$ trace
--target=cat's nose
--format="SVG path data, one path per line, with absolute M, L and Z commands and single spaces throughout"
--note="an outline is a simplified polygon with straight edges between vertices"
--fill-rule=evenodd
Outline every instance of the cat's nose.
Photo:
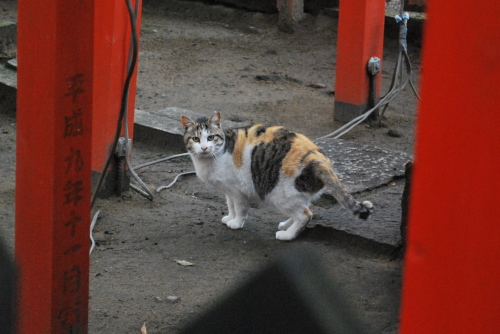
M 201 147 L 202 150 L 205 151 L 207 150 L 207 147 Z

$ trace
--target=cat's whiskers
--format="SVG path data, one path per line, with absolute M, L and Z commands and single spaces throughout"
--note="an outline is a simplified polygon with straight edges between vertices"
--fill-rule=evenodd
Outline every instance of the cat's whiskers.
M 211 151 L 211 154 L 215 162 L 217 162 L 221 159 L 222 155 L 222 152 L 217 151 L 213 151 L 212 153 Z

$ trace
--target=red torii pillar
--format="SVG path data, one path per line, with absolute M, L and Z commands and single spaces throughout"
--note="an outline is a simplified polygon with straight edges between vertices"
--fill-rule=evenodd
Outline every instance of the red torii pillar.
M 15 256 L 20 269 L 18 334 L 38 333 L 47 334 L 75 333 L 86 334 L 88 329 L 89 257 L 89 239 L 91 183 L 91 172 L 101 170 L 111 145 L 117 121 L 130 41 L 130 23 L 125 1 L 107 1 L 85 0 L 77 1 L 55 0 L 34 1 L 18 0 L 18 65 L 16 183 L 16 201 Z M 135 87 L 134 83 L 131 90 L 129 110 L 133 110 Z
M 460 0 L 451 3 L 444 1 L 429 1 L 422 61 L 421 92 L 422 101 L 419 110 L 415 167 L 412 188 L 408 240 L 403 289 L 401 333 L 500 333 L 500 226 L 497 208 L 500 190 L 500 101 L 499 97 L 500 67 L 500 22 L 497 17 L 500 10 L 500 2 L 479 2 Z
M 337 47 L 337 55 L 335 87 L 334 118 L 345 123 L 364 113 L 368 109 L 369 87 L 369 78 L 367 70 L 367 63 L 372 56 L 382 59 L 383 51 L 385 8 L 386 0 L 340 0 L 339 13 Z M 376 100 L 380 94 L 380 74 L 375 78 L 376 92 Z
M 91 168 L 91 133 L 93 90 L 93 28 L 94 1 L 36 1 L 18 0 L 18 61 L 16 195 L 16 225 L 15 256 L 20 268 L 20 291 L 18 333 L 86 333 L 88 319 L 89 225 L 90 220 Z

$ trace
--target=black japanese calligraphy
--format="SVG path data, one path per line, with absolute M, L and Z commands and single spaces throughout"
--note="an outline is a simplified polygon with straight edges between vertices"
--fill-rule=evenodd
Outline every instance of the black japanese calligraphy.
M 73 237 L 75 236 L 75 232 L 76 224 L 81 222 L 82 220 L 82 218 L 76 214 L 74 210 L 72 210 L 70 214 L 71 214 L 71 216 L 70 220 L 65 223 L 66 228 L 67 227 L 71 227 L 71 237 Z
M 64 255 L 68 255 L 74 253 L 75 253 L 84 246 L 80 245 L 82 244 L 77 244 L 75 245 L 74 245 L 69 248 L 63 252 Z
M 81 150 L 71 147 L 70 150 L 70 155 L 65 158 L 65 160 L 67 164 L 65 173 L 67 174 L 70 170 L 74 169 L 76 171 L 82 171 L 84 164 L 81 154 Z
M 67 271 L 64 271 L 63 293 L 63 294 L 70 293 L 76 293 L 80 290 L 82 274 L 79 266 L 75 265 L 74 267 Z
M 63 189 L 65 191 L 64 196 L 65 196 L 65 200 L 64 205 L 73 203 L 72 204 L 75 206 L 77 206 L 79 202 L 83 199 L 81 193 L 84 189 L 83 188 L 83 183 L 82 181 L 78 181 L 74 182 L 70 180 L 69 180 Z
M 84 75 L 80 73 L 79 73 L 65 80 L 65 81 L 70 83 L 69 84 L 67 90 L 68 92 L 63 96 L 70 97 L 71 97 L 73 103 L 77 103 L 77 99 L 78 95 L 86 91 L 82 88 L 82 86 L 84 82 Z
M 82 113 L 81 109 L 74 109 L 71 116 L 65 116 L 64 138 L 69 137 L 74 137 L 79 136 L 84 134 L 83 122 Z
M 67 330 L 72 328 L 75 324 L 79 323 L 82 316 L 82 311 L 80 308 L 81 301 L 77 300 L 75 304 L 75 306 L 68 306 L 64 307 L 60 310 L 57 318 L 62 326 L 63 328 Z

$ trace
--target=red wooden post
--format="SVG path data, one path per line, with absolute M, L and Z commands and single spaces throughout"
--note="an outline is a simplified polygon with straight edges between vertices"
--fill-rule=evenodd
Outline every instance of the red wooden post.
M 500 22 L 497 17 L 500 10 L 500 2 L 479 2 L 459 0 L 451 4 L 444 1 L 428 1 L 428 17 L 424 41 L 421 89 L 422 102 L 419 109 L 416 159 L 412 189 L 407 253 L 405 264 L 402 310 L 401 333 L 500 333 L 499 305 L 500 301 L 500 226 L 496 207 L 500 188 L 500 100 L 498 96 L 500 77 Z
M 15 254 L 21 270 L 19 333 L 86 333 L 88 320 L 89 229 L 90 215 L 91 171 L 100 172 L 111 147 L 119 113 L 122 89 L 126 74 L 130 41 L 130 22 L 125 2 L 85 0 L 76 2 L 58 0 L 36 1 L 18 0 L 18 43 L 17 162 L 16 197 L 16 231 Z M 131 85 L 129 101 L 129 118 L 133 120 L 135 96 L 135 76 Z
M 369 93 L 369 79 L 367 71 L 367 63 L 372 56 L 382 60 L 384 31 L 385 5 L 385 0 L 362 0 L 358 1 L 340 0 L 339 12 L 336 75 L 334 113 L 334 118 L 339 121 L 346 122 L 362 114 L 367 110 Z M 380 88 L 380 74 L 376 79 L 376 90 L 378 99 Z
M 18 56 L 17 131 L 16 222 L 15 253 L 20 269 L 19 333 L 86 333 L 88 320 L 89 235 L 91 180 L 91 132 L 93 89 L 94 0 L 78 1 L 49 0 L 41 1 L 18 0 Z
M 96 1 L 95 16 L 95 38 L 94 59 L 95 73 L 93 85 L 95 93 L 93 107 L 96 112 L 93 117 L 92 156 L 92 169 L 94 184 L 104 167 L 109 152 L 113 150 L 112 144 L 120 108 L 123 87 L 127 72 L 129 53 L 131 30 L 130 22 L 125 0 L 119 1 Z M 133 127 L 137 71 L 136 67 L 130 88 L 128 113 L 129 119 L 129 137 L 133 138 Z M 114 193 L 116 182 L 116 174 L 113 173 L 114 164 L 104 184 L 101 194 L 108 195 Z M 138 7 L 138 27 L 141 17 L 141 5 Z M 135 7 L 136 0 L 131 0 L 131 4 Z

